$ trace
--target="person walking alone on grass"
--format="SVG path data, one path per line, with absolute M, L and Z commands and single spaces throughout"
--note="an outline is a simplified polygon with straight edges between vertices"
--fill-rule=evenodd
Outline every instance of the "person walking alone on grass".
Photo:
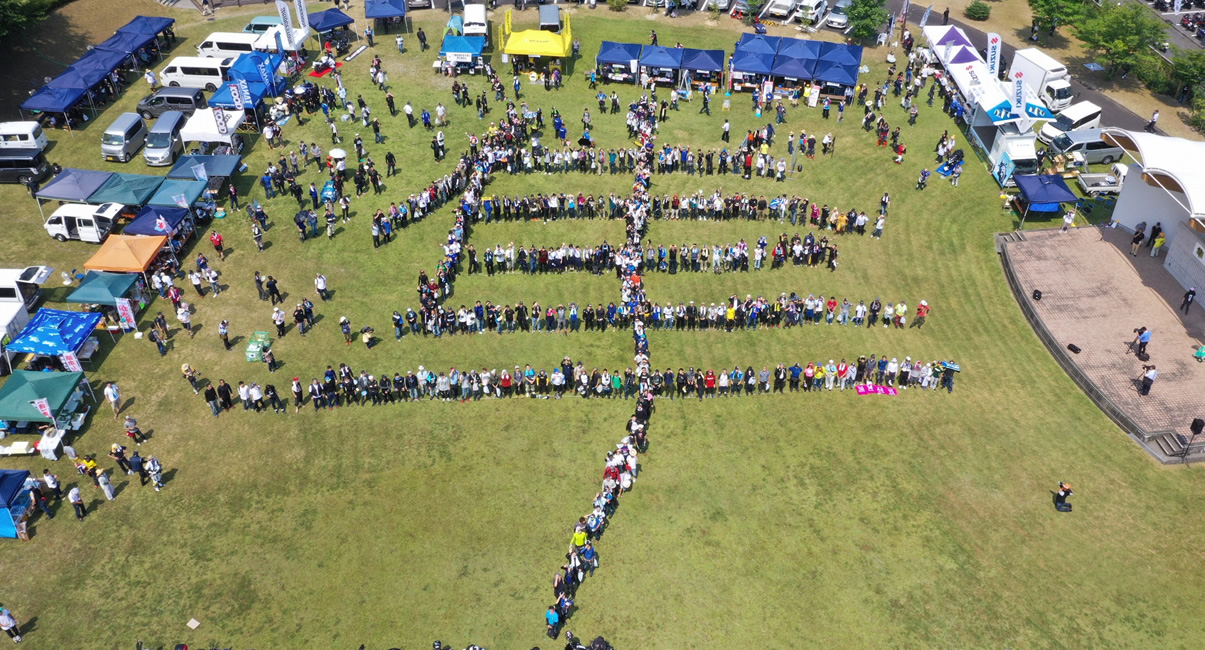
M 22 637 L 19 632 L 19 623 L 9 610 L 5 608 L 0 608 L 0 630 L 2 630 L 16 643 L 22 642 Z
M 82 521 L 87 515 L 86 507 L 83 500 L 79 488 L 77 487 L 72 487 L 68 494 L 68 499 L 72 506 L 75 512 L 78 521 Z
M 114 418 L 116 420 L 120 411 L 121 397 L 120 390 L 116 383 L 110 382 L 106 384 L 103 392 L 111 406 L 114 414 Z

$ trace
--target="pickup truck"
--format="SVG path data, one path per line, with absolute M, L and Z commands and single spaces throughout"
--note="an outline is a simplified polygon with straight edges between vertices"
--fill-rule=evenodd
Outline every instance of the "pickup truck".
M 1103 194 L 1115 194 L 1120 192 L 1129 168 L 1122 164 L 1116 163 L 1111 166 L 1110 171 L 1105 173 L 1088 173 L 1080 174 L 1077 178 L 1077 182 L 1086 195 L 1093 197 Z

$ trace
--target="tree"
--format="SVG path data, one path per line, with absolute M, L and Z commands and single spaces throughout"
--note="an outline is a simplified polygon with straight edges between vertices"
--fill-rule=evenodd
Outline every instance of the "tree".
M 885 8 L 885 0 L 853 0 L 847 12 L 850 38 L 857 40 L 868 40 L 876 37 L 881 27 L 887 22 L 888 14 Z
M 1177 49 L 1172 58 L 1172 62 L 1175 69 L 1175 77 L 1183 84 L 1195 89 L 1205 83 L 1205 50 L 1195 48 L 1190 50 L 1183 50 Z
M 1085 16 L 1087 5 L 1083 0 L 1028 0 L 1034 18 L 1039 28 L 1057 28 L 1064 25 L 1077 25 L 1081 23 Z
M 0 38 L 30 29 L 45 18 L 50 8 L 54 4 L 53 0 L 0 0 Z
M 1151 48 L 1163 42 L 1165 37 L 1164 23 L 1154 14 L 1141 4 L 1119 4 L 1105 3 L 1101 8 L 1087 18 L 1078 31 L 1079 38 L 1093 55 L 1099 57 L 1106 66 L 1106 75 L 1112 79 L 1118 72 L 1139 69 L 1150 64 L 1155 55 Z

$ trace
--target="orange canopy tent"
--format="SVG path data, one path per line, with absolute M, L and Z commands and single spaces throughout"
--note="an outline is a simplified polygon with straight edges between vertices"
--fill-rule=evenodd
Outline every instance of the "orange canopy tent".
M 167 241 L 167 236 L 132 236 L 115 234 L 109 236 L 96 254 L 84 264 L 85 269 L 99 271 L 142 273 L 151 265 Z

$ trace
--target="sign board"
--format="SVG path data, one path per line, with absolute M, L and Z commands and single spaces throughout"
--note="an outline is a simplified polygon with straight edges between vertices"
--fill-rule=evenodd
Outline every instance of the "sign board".
M 44 398 L 40 398 L 35 400 L 31 400 L 30 404 L 34 406 L 43 417 L 48 418 L 52 418 L 54 417 L 49 405 L 48 399 Z
M 64 352 L 60 357 L 61 360 L 65 369 L 70 372 L 79 372 L 83 371 L 80 361 L 74 352 Z
M 297 49 L 294 40 L 294 27 L 290 11 L 287 3 L 283 0 L 276 0 L 276 5 L 281 22 L 284 41 L 290 51 Z
M 244 110 L 245 108 L 244 98 L 239 84 L 231 81 L 228 86 L 231 96 L 231 101 L 235 109 L 240 110 Z
M 446 58 L 450 63 L 466 63 L 464 64 L 472 63 L 472 54 L 468 53 L 447 53 Z
M 116 305 L 120 318 L 127 324 L 129 328 L 133 328 L 136 323 L 136 317 L 130 299 L 126 298 L 117 298 Z
M 818 105 L 820 94 L 820 86 L 813 85 L 810 90 L 808 99 L 808 103 L 810 107 L 815 107 Z

